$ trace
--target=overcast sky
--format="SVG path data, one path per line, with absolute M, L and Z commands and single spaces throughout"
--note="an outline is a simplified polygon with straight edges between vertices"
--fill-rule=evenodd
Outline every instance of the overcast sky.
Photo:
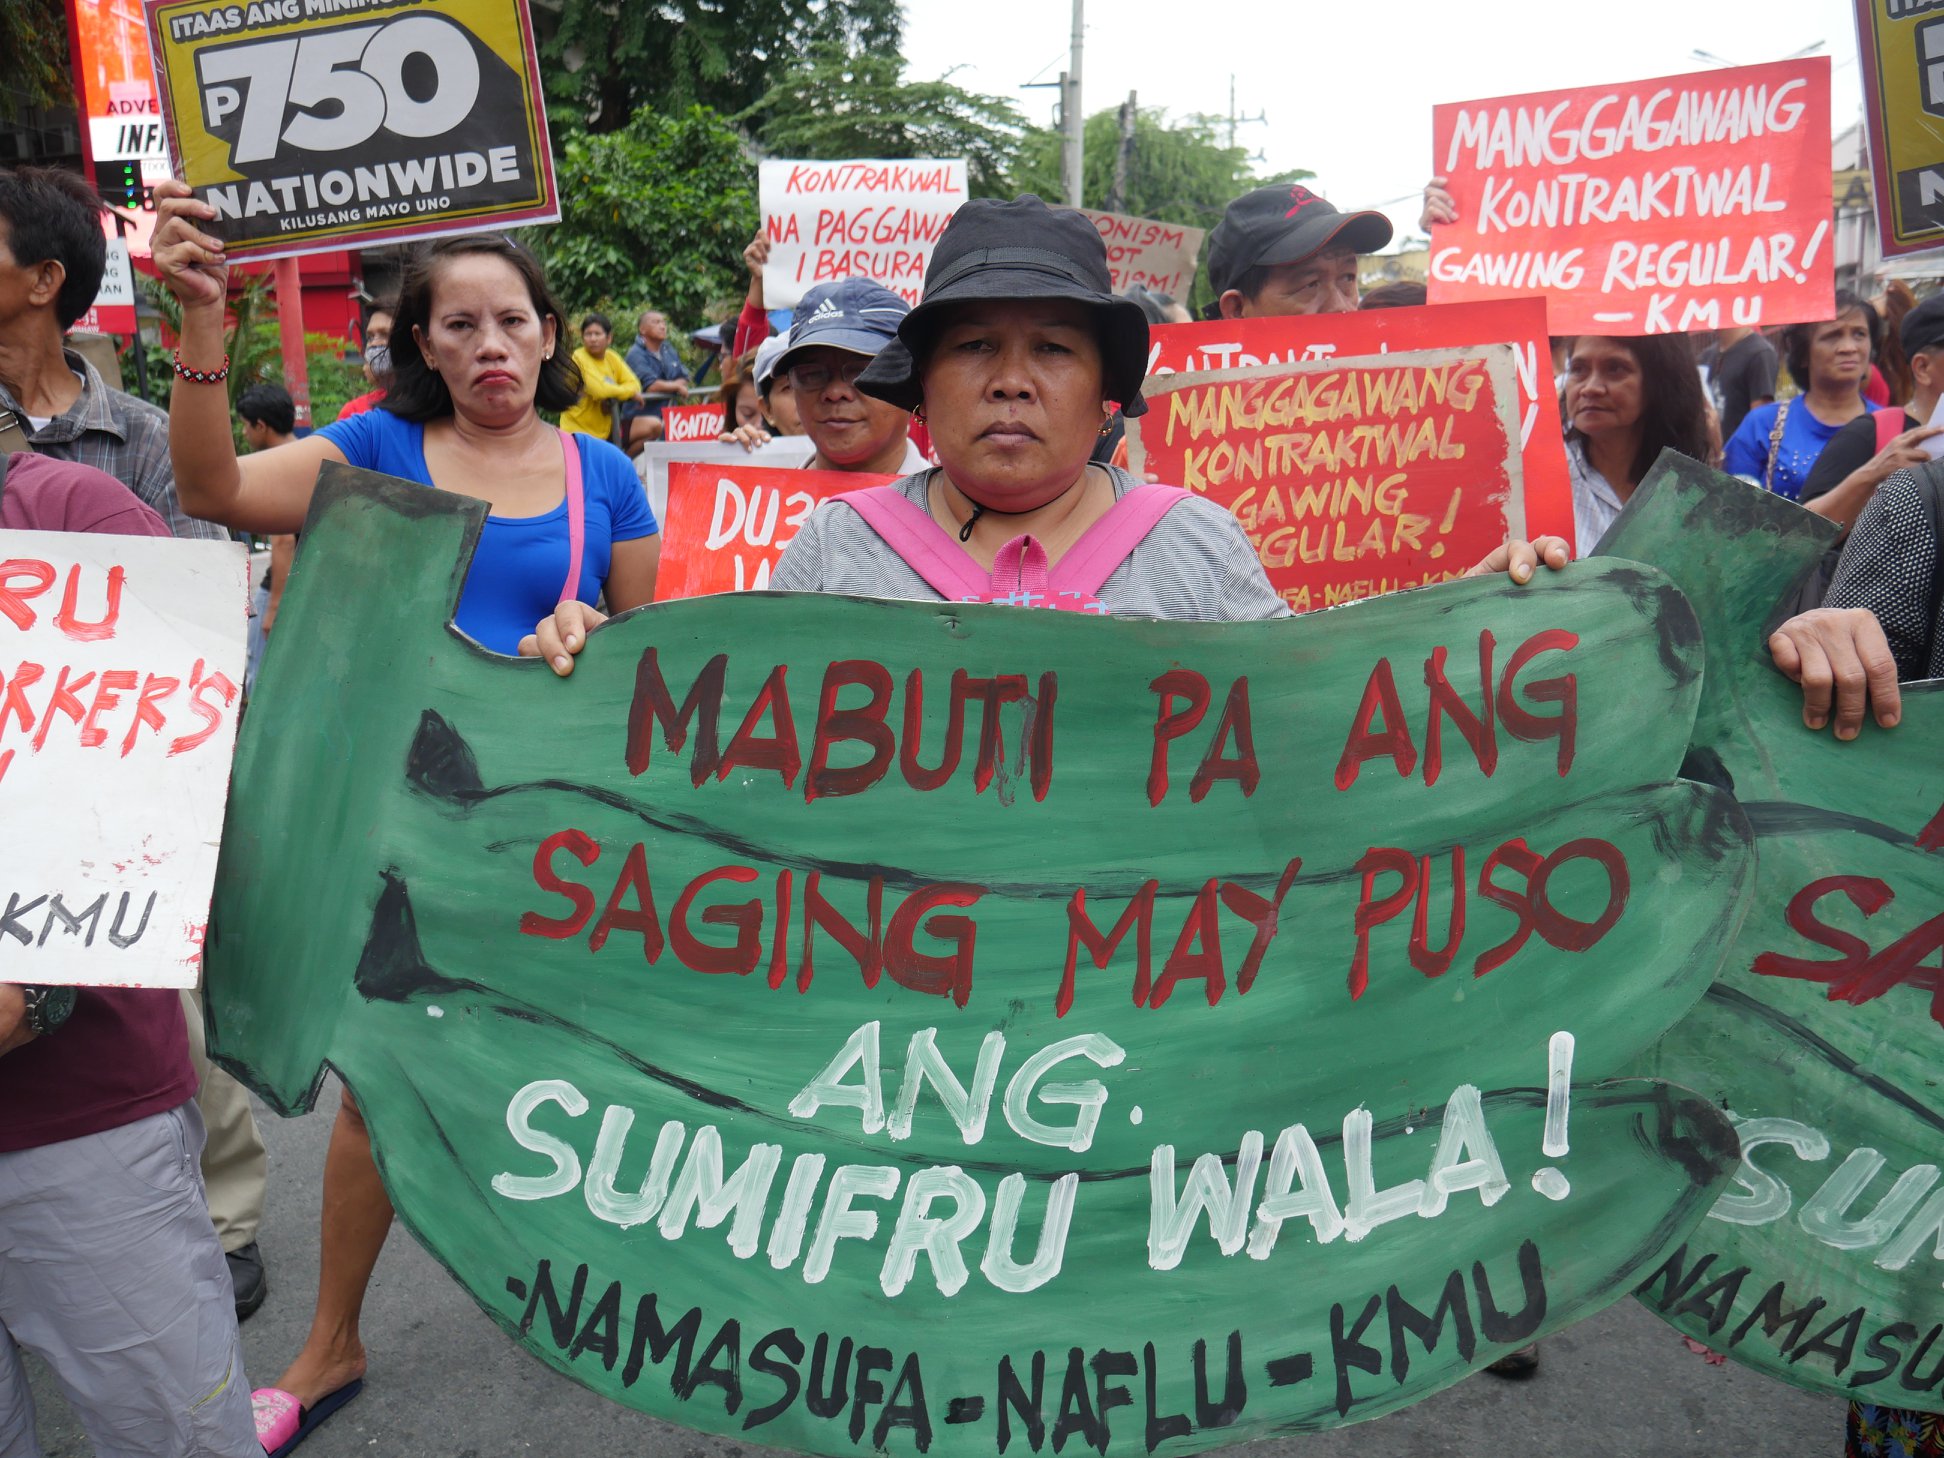
M 1083 109 L 1088 114 L 1119 104 L 1129 90 L 1174 116 L 1201 111 L 1227 115 L 1233 73 L 1238 112 L 1268 120 L 1238 127 L 1237 142 L 1265 155 L 1257 170 L 1305 167 L 1318 174 L 1317 190 L 1342 207 L 1381 207 L 1401 231 L 1415 227 L 1419 191 L 1430 172 L 1432 105 L 1534 91 L 1620 82 L 1713 69 L 1697 49 L 1741 65 L 1776 60 L 1814 46 L 1832 61 L 1832 130 L 1841 131 L 1860 115 L 1861 95 L 1851 0 L 1771 0 L 1758 7 L 1703 0 L 1632 0 L 1624 7 L 1542 0 L 1107 0 L 1087 0 Z M 1072 11 L 1057 0 L 906 0 L 905 55 L 912 80 L 944 76 L 969 89 L 1015 98 L 1032 121 L 1050 123 L 1057 89 L 1019 90 L 1024 82 L 1056 80 L 1066 63 Z

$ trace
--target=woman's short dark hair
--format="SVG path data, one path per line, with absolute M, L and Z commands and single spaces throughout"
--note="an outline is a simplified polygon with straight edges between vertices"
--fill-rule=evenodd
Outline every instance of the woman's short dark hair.
M 580 328 L 583 333 L 589 326 L 597 326 L 610 336 L 614 333 L 612 323 L 608 316 L 599 312 L 590 312 L 583 317 Z
M 1706 465 L 1713 453 L 1707 422 L 1708 408 L 1686 336 L 1681 334 L 1608 337 L 1609 342 L 1630 352 L 1641 372 L 1640 443 L 1630 470 L 1635 484 L 1642 480 L 1664 449 L 1670 448 Z M 1577 337 L 1569 342 L 1569 355 L 1578 342 Z
M 557 343 L 553 354 L 541 362 L 536 385 L 535 405 L 542 410 L 561 411 L 576 403 L 581 393 L 581 377 L 568 349 L 559 346 L 568 333 L 564 312 L 551 292 L 541 265 L 529 250 L 501 234 L 478 234 L 442 239 L 416 249 L 405 264 L 393 326 L 392 381 L 381 407 L 410 421 L 424 422 L 452 415 L 453 405 L 447 382 L 426 364 L 414 334 L 430 334 L 432 301 L 437 278 L 444 264 L 457 257 L 490 256 L 508 263 L 525 282 L 530 302 L 542 323 L 552 320 Z
M 60 263 L 66 276 L 55 300 L 56 321 L 64 333 L 88 310 L 99 292 L 106 265 L 106 239 L 101 224 L 103 202 L 93 185 L 75 173 L 53 168 L 19 167 L 0 169 L 0 218 L 6 222 L 8 248 L 17 264 L 28 267 L 50 260 Z
M 1784 358 L 1789 373 L 1799 390 L 1806 392 L 1811 387 L 1810 372 L 1811 346 L 1817 331 L 1854 310 L 1861 310 L 1869 332 L 1871 359 L 1875 359 L 1882 346 L 1883 326 L 1880 316 L 1868 301 L 1848 290 L 1837 290 L 1834 308 L 1828 319 L 1813 322 L 1792 324 L 1783 331 Z

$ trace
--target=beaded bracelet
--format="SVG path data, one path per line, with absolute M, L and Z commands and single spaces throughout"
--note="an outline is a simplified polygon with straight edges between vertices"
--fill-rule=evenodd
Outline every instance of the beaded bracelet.
M 222 383 L 228 378 L 230 371 L 230 357 L 225 353 L 221 366 L 214 372 L 198 370 L 183 364 L 179 348 L 172 352 L 171 358 L 174 371 L 177 376 L 195 383 L 210 384 Z

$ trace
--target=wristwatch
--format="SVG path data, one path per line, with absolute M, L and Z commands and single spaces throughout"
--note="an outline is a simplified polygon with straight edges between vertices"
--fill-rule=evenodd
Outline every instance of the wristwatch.
M 76 1006 L 77 992 L 73 986 L 22 985 L 25 1006 L 24 1021 L 27 1028 L 37 1036 L 47 1036 L 61 1027 L 68 1019 Z

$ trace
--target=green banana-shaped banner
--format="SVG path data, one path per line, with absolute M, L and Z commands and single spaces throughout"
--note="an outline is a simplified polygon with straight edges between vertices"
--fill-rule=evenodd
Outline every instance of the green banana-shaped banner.
M 1727 788 L 1682 777 L 1705 675 L 1698 620 L 1669 577 L 1630 561 L 1587 562 L 1529 585 L 1468 581 L 1290 621 L 1211 625 L 770 593 L 671 602 L 620 617 L 593 634 L 571 678 L 484 652 L 447 626 L 485 510 L 480 504 L 339 467 L 326 469 L 241 747 L 207 962 L 219 1055 L 280 1111 L 308 1108 L 328 1063 L 357 1094 L 400 1216 L 505 1329 L 547 1362 L 612 1398 L 687 1426 L 808 1452 L 1185 1451 L 1385 1414 L 1627 1293 L 1663 1264 L 1728 1187 L 1738 1141 L 1711 1099 L 1630 1071 L 1702 999 L 1738 932 L 1755 876 L 1747 819 Z

